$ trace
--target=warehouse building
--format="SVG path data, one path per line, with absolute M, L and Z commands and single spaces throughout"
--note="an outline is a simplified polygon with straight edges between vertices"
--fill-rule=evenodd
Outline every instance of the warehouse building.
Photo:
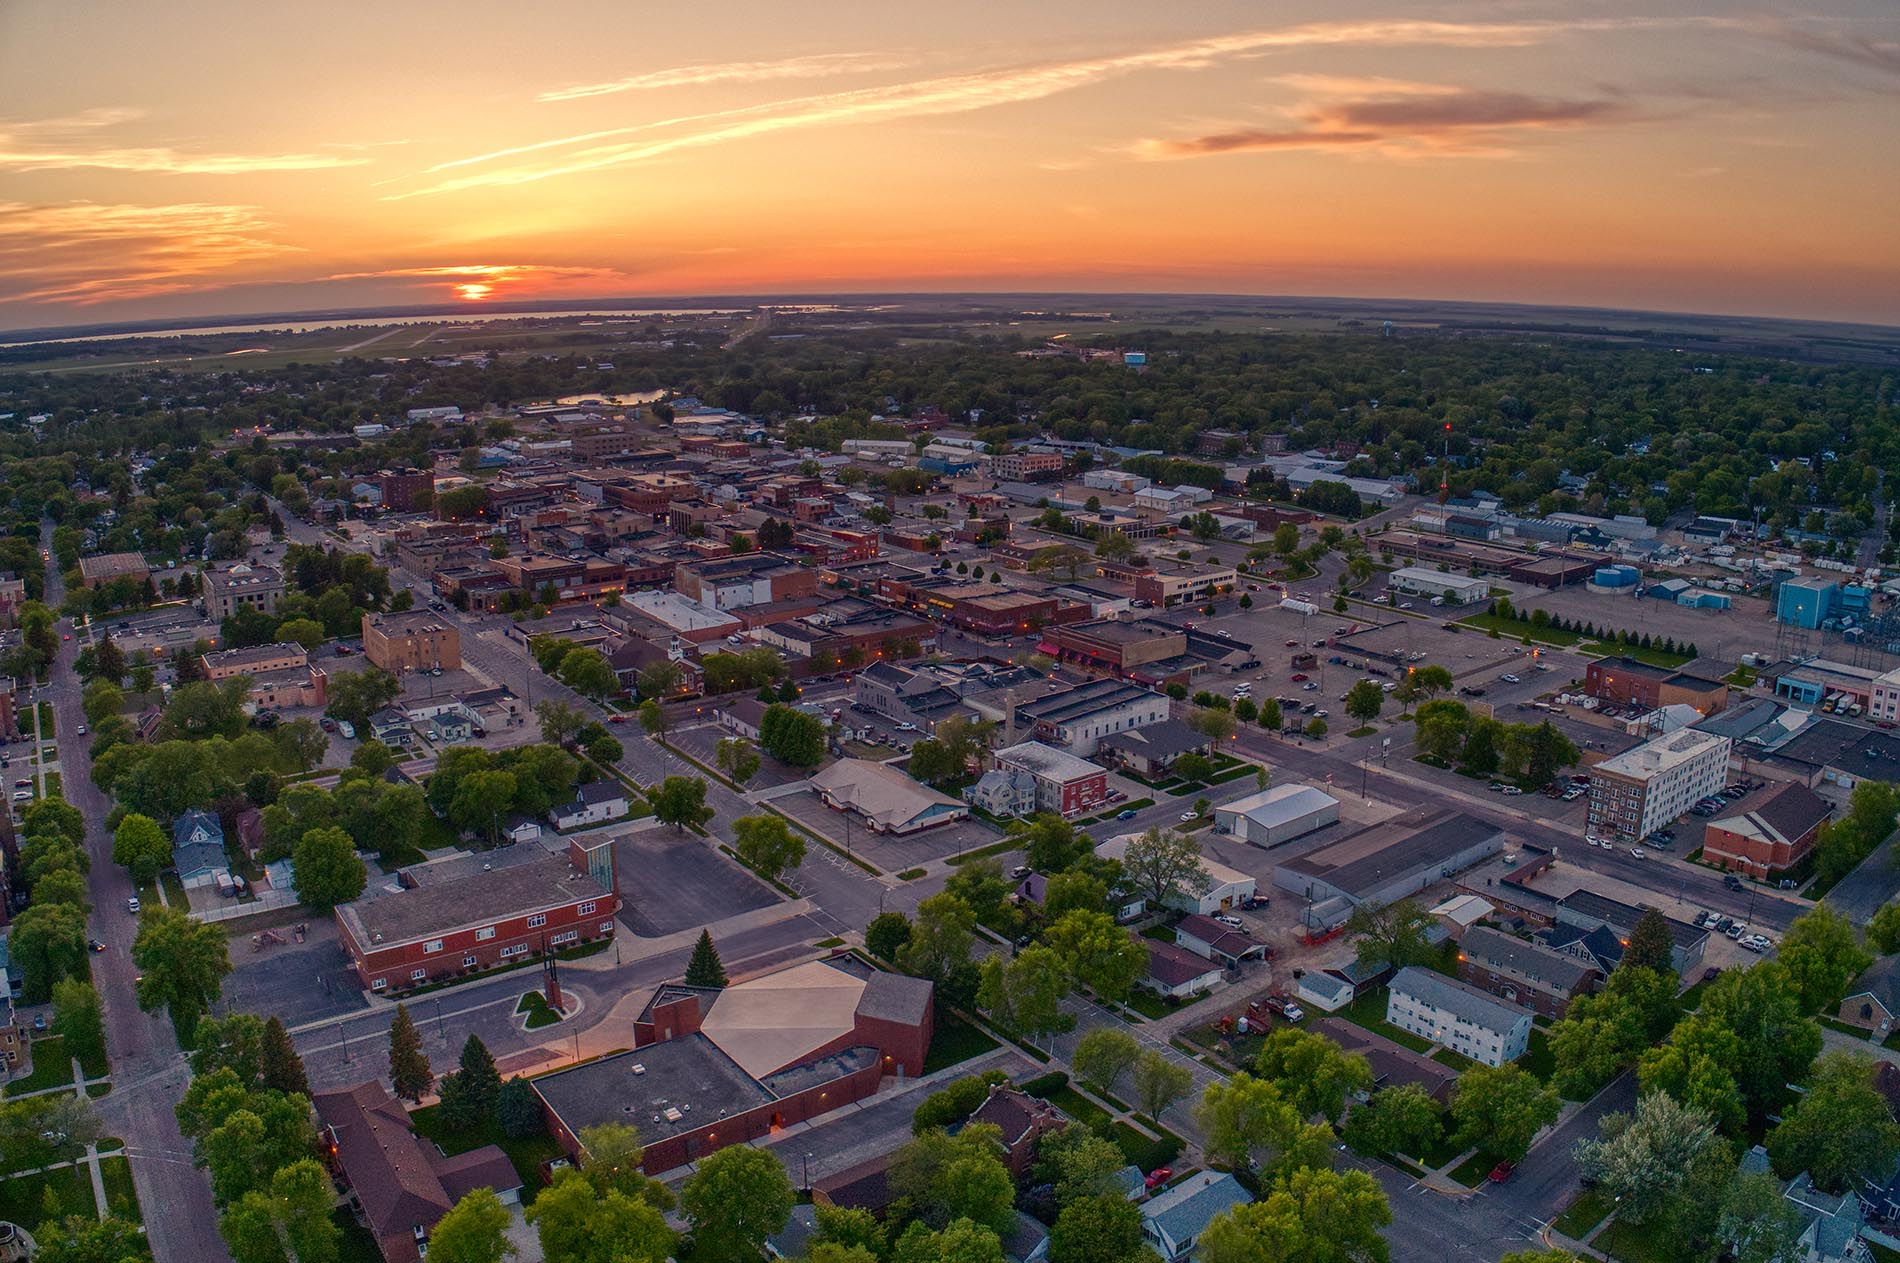
M 1316 903 L 1339 898 L 1351 905 L 1389 903 L 1407 897 L 1503 851 L 1506 835 L 1493 824 L 1451 810 L 1426 808 L 1411 811 L 1279 865 L 1274 874 L 1274 886 Z
M 1391 590 L 1423 597 L 1438 599 L 1451 604 L 1468 604 L 1488 599 L 1490 590 L 1488 580 L 1416 567 L 1403 567 L 1388 576 L 1387 585 Z
M 1257 846 L 1270 847 L 1298 838 L 1339 821 L 1340 805 L 1338 801 L 1313 786 L 1290 784 L 1271 788 L 1215 808 L 1216 829 Z

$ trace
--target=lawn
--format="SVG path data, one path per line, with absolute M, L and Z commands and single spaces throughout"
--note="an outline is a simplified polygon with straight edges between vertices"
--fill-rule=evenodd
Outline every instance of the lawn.
M 1166 1016 L 1173 1011 L 1173 1007 L 1162 997 L 1142 989 L 1137 989 L 1130 993 L 1125 1005 L 1149 1020 L 1157 1020 Z
M 14 1097 L 33 1092 L 70 1085 L 73 1081 L 71 1059 L 66 1053 L 62 1036 L 51 1036 L 31 1042 L 33 1069 L 30 1074 L 13 1080 L 6 1085 L 6 1095 Z
M 564 1016 L 554 1010 L 540 991 L 530 991 L 523 994 L 514 1011 L 517 1016 L 527 1014 L 526 1029 L 533 1030 L 562 1021 Z
M 972 1024 L 948 1009 L 939 1006 L 935 1011 L 933 1036 L 926 1055 L 923 1072 L 927 1074 L 958 1064 L 993 1050 L 999 1046 L 996 1041 Z
M 1161 1139 L 1151 1139 L 1126 1122 L 1112 1123 L 1110 1138 L 1115 1142 L 1129 1162 L 1146 1172 L 1171 1163 L 1183 1148 L 1182 1141 L 1171 1133 L 1165 1133 Z
M 544 1131 L 528 1137 L 514 1138 L 506 1136 L 496 1121 L 480 1128 L 464 1131 L 450 1128 L 442 1118 L 437 1105 L 411 1111 L 410 1118 L 416 1132 L 436 1143 L 446 1155 L 453 1156 L 490 1144 L 498 1145 L 509 1157 L 523 1186 L 521 1198 L 524 1205 L 530 1204 L 543 1186 L 539 1168 L 543 1162 L 562 1155 L 563 1151 L 553 1136 Z
M 1441 1047 L 1430 1053 L 1432 1059 L 1461 1073 L 1474 1067 L 1479 1063 L 1448 1048 Z
M 110 1212 L 133 1223 L 142 1223 L 142 1215 L 130 1171 L 129 1160 L 122 1156 L 100 1159 L 101 1175 Z
M 1109 1113 L 1072 1087 L 1065 1084 L 1060 1088 L 1036 1094 L 1055 1105 L 1072 1118 L 1100 1134 L 1108 1134 L 1113 1121 Z
M 1366 725 L 1347 732 L 1346 737 L 1355 739 L 1373 735 L 1378 731 L 1376 727 L 1372 725 Z
M 1491 1169 L 1496 1166 L 1496 1161 L 1479 1151 L 1446 1173 L 1450 1178 L 1467 1187 L 1475 1188 L 1483 1182 Z
M 1527 1051 L 1518 1060 L 1519 1066 L 1541 1081 L 1548 1083 L 1554 1071 L 1554 1057 L 1550 1050 L 1548 1035 L 1542 1029 L 1533 1029 L 1529 1036 Z
M 1591 639 L 1577 632 L 1560 630 L 1553 626 L 1536 627 L 1530 623 L 1482 612 L 1456 620 L 1458 624 L 1485 631 L 1496 631 L 1501 638 L 1525 640 L 1576 649 L 1580 653 L 1602 656 L 1625 656 L 1654 666 L 1674 668 L 1690 661 L 1690 655 L 1624 644 L 1619 641 Z
M 26 1225 L 36 1225 L 47 1219 L 46 1196 L 49 1188 L 58 1200 L 61 1215 L 75 1213 L 91 1216 L 96 1212 L 89 1176 L 79 1167 L 69 1167 L 34 1175 L 0 1181 L 0 1220 Z M 125 1160 L 117 1159 L 122 1166 Z
M 1596 1189 L 1586 1189 L 1550 1224 L 1552 1228 L 1566 1236 L 1579 1241 L 1584 1241 L 1611 1211 L 1613 1203 L 1607 1195 Z

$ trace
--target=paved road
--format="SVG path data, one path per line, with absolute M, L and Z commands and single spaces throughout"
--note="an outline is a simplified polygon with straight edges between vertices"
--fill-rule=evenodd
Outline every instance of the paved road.
M 64 796 L 88 821 L 89 893 L 93 905 L 92 932 L 108 949 L 94 958 L 93 979 L 102 996 L 114 1089 L 98 1106 L 107 1131 L 123 1138 L 156 1263 L 214 1263 L 229 1257 L 216 1225 L 216 1216 L 206 1176 L 192 1166 L 190 1146 L 180 1132 L 173 1109 L 190 1077 L 166 1015 L 146 1014 L 137 1007 L 130 950 L 138 926 L 124 908 L 134 889 L 127 872 L 111 862 L 111 839 L 103 824 L 112 805 L 92 783 L 88 739 L 76 735 L 84 720 L 78 683 L 72 667 L 78 642 L 62 640 L 49 685 L 38 692 L 54 706 Z M 65 596 L 56 568 L 48 566 L 47 605 L 58 608 Z M 62 636 L 71 632 L 67 619 L 58 623 Z M 43 542 L 50 547 L 50 529 Z

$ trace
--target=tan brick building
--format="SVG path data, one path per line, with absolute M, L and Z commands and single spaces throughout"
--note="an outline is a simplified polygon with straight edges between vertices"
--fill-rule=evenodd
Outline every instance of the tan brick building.
M 432 668 L 455 669 L 461 666 L 459 631 L 454 625 L 430 611 L 417 610 L 400 613 L 365 614 L 363 618 L 363 644 L 365 657 L 374 665 L 390 672 Z

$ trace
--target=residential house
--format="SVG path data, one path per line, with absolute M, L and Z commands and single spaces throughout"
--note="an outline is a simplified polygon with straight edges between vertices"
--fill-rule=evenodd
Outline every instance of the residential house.
M 230 877 L 221 823 L 215 814 L 201 809 L 191 809 L 174 820 L 173 865 L 183 886 L 189 889 L 228 882 Z
M 566 830 L 596 825 L 625 816 L 631 808 L 625 791 L 617 780 L 603 779 L 578 786 L 574 798 L 551 809 L 549 817 L 557 830 Z
M 1175 927 L 1176 943 L 1197 955 L 1228 967 L 1235 967 L 1244 959 L 1265 958 L 1267 945 L 1256 940 L 1243 930 L 1228 926 L 1207 915 L 1196 913 L 1183 918 Z
M 1207 735 L 1183 721 L 1168 718 L 1140 728 L 1113 733 L 1102 737 L 1096 753 L 1149 778 L 1164 775 L 1177 759 L 1188 753 L 1209 754 L 1214 743 Z
M 1005 1163 L 1019 1181 L 1036 1160 L 1039 1143 L 1044 1135 L 1064 1129 L 1071 1121 L 1058 1108 L 1046 1101 L 1030 1096 L 1006 1083 L 992 1085 L 984 1102 L 970 1115 L 965 1124 L 986 1124 L 996 1126 L 1000 1131 Z
M 1167 998 L 1184 999 L 1204 993 L 1221 980 L 1224 971 L 1221 966 L 1174 944 L 1151 940 L 1142 940 L 1148 954 L 1148 970 L 1141 983 L 1149 989 Z
M 1200 1171 L 1149 1199 L 1141 1208 L 1144 1234 L 1165 1260 L 1174 1261 L 1190 1257 L 1207 1225 L 1217 1216 L 1237 1206 L 1251 1202 L 1252 1198 L 1233 1176 L 1227 1172 Z
M 1035 776 L 1024 770 L 997 767 L 984 772 L 975 783 L 964 790 L 964 797 L 969 803 L 993 816 L 1001 818 L 1027 817 L 1037 812 Z
M 1891 1030 L 1900 1014 L 1900 956 L 1887 956 L 1879 959 L 1852 982 L 1837 1012 L 1838 1020 L 1871 1031 L 1882 1032 Z
M 995 755 L 996 767 L 1008 770 L 1020 770 L 1029 773 L 1036 780 L 1036 809 L 1060 815 L 1066 819 L 1085 814 L 1107 804 L 1107 771 L 1096 764 L 1038 741 L 1026 741 L 999 751 Z
M 1592 989 L 1601 976 L 1595 966 L 1577 957 L 1482 926 L 1467 930 L 1460 945 L 1458 977 L 1465 982 L 1513 1004 L 1521 1004 L 1551 1019 L 1563 1016 L 1574 999 Z

